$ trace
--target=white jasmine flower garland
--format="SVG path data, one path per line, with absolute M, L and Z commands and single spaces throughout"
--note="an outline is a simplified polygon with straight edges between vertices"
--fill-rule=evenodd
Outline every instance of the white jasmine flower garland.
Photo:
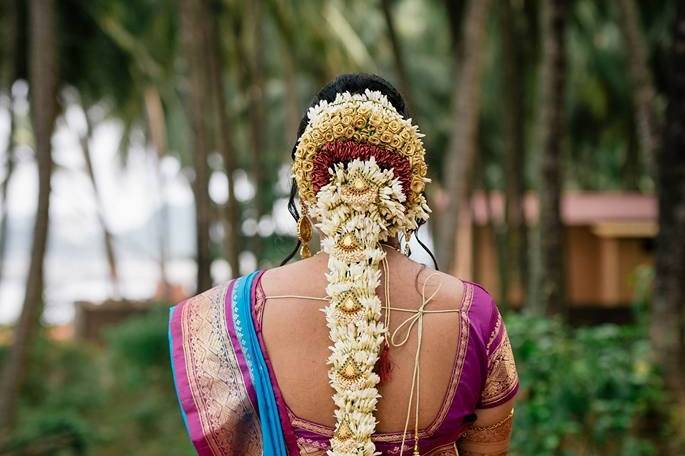
M 405 206 L 406 196 L 399 181 L 393 174 L 392 169 L 382 170 L 373 157 L 366 160 L 355 159 L 346 164 L 338 163 L 330 171 L 332 180 L 316 194 L 316 204 L 311 212 L 324 236 L 321 247 L 329 256 L 326 292 L 331 302 L 324 310 L 332 344 L 329 359 L 329 380 L 335 391 L 333 398 L 336 408 L 336 426 L 328 456 L 367 456 L 378 454 L 371 439 L 377 424 L 374 414 L 380 396 L 377 389 L 379 378 L 374 369 L 387 328 L 381 321 L 381 303 L 375 291 L 380 283 L 380 264 L 386 254 L 379 243 L 399 233 L 416 229 L 418 220 L 427 220 L 429 211 L 423 196 L 409 209 Z M 317 110 L 309 116 L 319 115 Z

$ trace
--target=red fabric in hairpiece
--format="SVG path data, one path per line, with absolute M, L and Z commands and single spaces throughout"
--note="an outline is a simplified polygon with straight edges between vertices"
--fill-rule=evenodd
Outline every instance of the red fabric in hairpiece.
M 328 171 L 335 163 L 346 163 L 354 159 L 366 160 L 373 156 L 379 166 L 383 169 L 393 169 L 394 176 L 398 178 L 402 186 L 404 194 L 408 197 L 410 193 L 411 173 L 411 167 L 408 159 L 397 152 L 378 145 L 357 142 L 352 140 L 336 141 L 324 144 L 313 159 L 312 182 L 314 191 L 317 192 L 330 181 L 330 175 Z

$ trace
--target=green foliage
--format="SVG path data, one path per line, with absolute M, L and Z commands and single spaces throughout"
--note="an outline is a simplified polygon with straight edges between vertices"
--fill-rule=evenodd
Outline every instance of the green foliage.
M 21 397 L 19 419 L 17 430 L 1 450 L 13 454 L 25 454 L 31 451 L 37 454 L 92 455 L 104 456 L 126 454 L 145 455 L 190 455 L 192 450 L 179 412 L 169 365 L 167 330 L 168 307 L 160 305 L 144 316 L 133 318 L 107 332 L 105 346 L 96 347 L 85 344 L 49 342 L 43 337 L 34 353 L 27 384 Z
M 512 455 L 624 455 L 629 456 L 661 454 L 659 444 L 668 437 L 661 423 L 666 422 L 669 409 L 659 376 L 650 362 L 648 341 L 643 324 L 623 327 L 612 325 L 573 329 L 558 321 L 524 313 L 507 315 L 507 327 L 515 353 L 521 381 L 521 391 L 516 407 Z M 169 365 L 167 330 L 168 307 L 160 306 L 143 316 L 133 318 L 107 332 L 104 347 L 94 347 L 81 344 L 48 342 L 42 337 L 34 354 L 27 386 L 21 398 L 20 422 L 6 449 L 19 455 L 28 448 L 54 448 L 41 454 L 77 455 L 193 455 L 179 412 Z
M 124 324 L 115 327 L 107 331 L 106 338 L 110 354 L 116 362 L 132 365 L 141 370 L 153 367 L 163 369 L 167 369 L 169 365 L 167 328 L 168 308 L 161 305 L 143 317 L 130 319 Z
M 97 383 L 98 372 L 94 368 L 96 358 L 94 350 L 72 343 L 61 343 L 57 346 L 41 335 L 32 354 L 26 383 L 19 401 L 20 410 L 17 432 L 10 437 L 5 449 L 21 454 L 32 454 L 32 450 L 42 454 L 82 454 L 97 438 L 95 431 L 96 424 L 88 418 L 106 404 L 106 391 Z
M 97 450 L 97 454 L 176 455 L 192 454 L 182 422 L 174 389 L 169 360 L 167 331 L 168 307 L 161 306 L 144 316 L 132 319 L 108 332 L 107 336 L 109 369 L 105 381 L 108 387 L 111 410 L 108 414 L 109 425 L 102 430 L 105 441 Z
M 513 443 L 514 453 L 524 455 L 644 455 L 659 454 L 658 445 L 664 431 L 658 424 L 664 420 L 661 414 L 667 409 L 661 381 L 650 361 L 648 340 L 643 327 L 607 325 L 586 328 L 570 329 L 559 321 L 524 314 L 508 316 L 507 325 L 514 350 L 521 381 L 521 394 L 516 409 Z

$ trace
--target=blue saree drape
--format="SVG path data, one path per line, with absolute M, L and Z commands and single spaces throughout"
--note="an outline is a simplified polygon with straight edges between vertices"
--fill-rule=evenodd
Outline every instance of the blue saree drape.
M 286 455 L 286 447 L 275 397 L 267 367 L 258 338 L 252 316 L 252 283 L 258 271 L 250 274 L 244 278 L 238 279 L 236 294 L 237 298 L 234 309 L 234 318 L 244 330 L 241 336 L 239 331 L 240 342 L 246 357 L 252 378 L 257 400 L 261 424 L 262 440 L 265 454 Z

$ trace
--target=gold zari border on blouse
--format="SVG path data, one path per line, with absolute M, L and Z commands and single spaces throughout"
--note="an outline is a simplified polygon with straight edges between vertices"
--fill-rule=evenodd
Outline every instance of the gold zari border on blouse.
M 504 398 L 517 386 L 518 382 L 516 367 L 511 344 L 506 331 L 506 327 L 502 327 L 502 332 L 501 341 L 489 358 L 487 380 L 481 398 L 481 404 L 484 406 L 495 403 Z

